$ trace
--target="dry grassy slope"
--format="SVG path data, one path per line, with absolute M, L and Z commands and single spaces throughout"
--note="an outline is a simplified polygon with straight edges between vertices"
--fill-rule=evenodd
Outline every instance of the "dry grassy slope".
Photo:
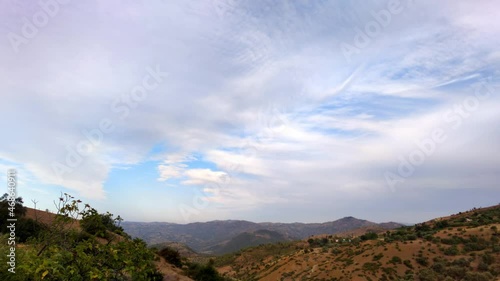
M 165 261 L 164 257 L 159 257 L 159 258 L 155 263 L 158 270 L 162 273 L 164 277 L 163 280 L 166 281 L 192 281 L 192 279 L 184 275 L 181 269 L 177 268 L 169 263 Z
M 300 280 L 384 280 L 383 274 L 388 277 L 401 278 L 411 270 L 414 274 L 413 281 L 419 271 L 433 264 L 433 259 L 441 257 L 450 262 L 462 258 L 471 260 L 470 271 L 476 271 L 482 256 L 486 251 L 491 251 L 490 248 L 478 251 L 462 252 L 453 256 L 443 254 L 451 245 L 429 241 L 418 237 L 415 241 L 398 241 L 386 242 L 381 239 L 361 242 L 358 246 L 351 243 L 330 243 L 327 247 L 317 248 L 312 248 L 304 241 L 288 244 L 288 249 L 280 250 L 286 254 L 276 254 L 276 249 L 261 247 L 246 250 L 241 253 L 228 265 L 221 266 L 217 269 L 225 275 L 242 280 Z M 493 236 L 497 237 L 498 232 L 491 228 L 495 226 L 500 232 L 500 217 L 496 216 L 497 222 L 474 227 L 470 226 L 463 227 L 447 227 L 437 232 L 432 236 L 447 239 L 456 236 L 469 239 L 472 235 L 490 242 Z M 440 221 L 466 219 L 468 222 L 475 211 L 480 214 L 473 219 L 481 218 L 481 213 L 491 210 L 500 210 L 500 205 L 437 219 L 427 222 L 428 226 L 433 226 Z M 489 268 L 500 272 L 500 252 L 492 253 L 495 261 Z M 396 256 L 402 261 L 408 260 L 406 265 L 402 262 L 391 262 L 391 259 Z M 416 261 L 426 259 L 429 264 L 425 266 Z M 463 251 L 464 245 L 459 244 L 458 249 Z
M 259 280 L 279 280 L 283 277 L 289 275 L 294 278 L 286 278 L 283 280 L 293 280 L 304 277 L 314 280 L 328 279 L 334 277 L 340 278 L 346 277 L 350 280 L 367 280 L 367 276 L 375 280 L 380 280 L 384 271 L 371 272 L 363 269 L 363 265 L 366 263 L 374 262 L 374 257 L 381 254 L 383 255 L 379 261 L 383 267 L 396 270 L 398 276 L 404 276 L 408 266 L 401 264 L 393 264 L 389 263 L 392 257 L 396 256 L 403 260 L 410 260 L 415 272 L 425 267 L 418 264 L 415 260 L 421 250 L 424 257 L 428 257 L 430 262 L 435 257 L 440 257 L 444 255 L 439 249 L 438 245 L 426 241 L 422 239 L 418 239 L 414 241 L 386 243 L 379 243 L 379 241 L 369 241 L 362 243 L 360 247 L 349 246 L 344 248 L 341 254 L 324 253 L 321 248 L 315 248 L 313 252 L 307 253 L 299 251 L 290 256 L 282 257 L 277 260 L 270 260 L 262 269 L 259 275 Z M 474 234 L 483 237 L 490 235 L 490 233 L 478 231 L 483 227 L 474 228 L 465 230 L 467 234 Z M 448 234 L 457 235 L 462 234 L 455 228 L 450 231 L 441 231 L 436 235 L 445 238 Z M 448 258 L 454 260 L 463 257 L 467 259 L 469 255 L 459 255 Z M 342 257 L 344 259 L 352 259 L 353 264 L 347 265 L 346 261 L 341 261 Z M 475 259 L 473 266 L 477 266 L 479 260 Z M 349 251 L 356 252 L 350 256 Z M 499 254 L 495 256 L 499 261 Z M 483 253 L 483 251 L 476 253 L 479 254 Z M 264 269 L 269 265 L 269 269 Z M 293 272 L 296 274 L 289 274 Z
M 46 225 L 51 225 L 54 221 L 56 214 L 53 213 L 35 209 L 27 207 L 26 209 L 27 209 L 25 216 Z M 72 227 L 79 228 L 79 221 L 75 219 L 75 223 L 71 225 Z

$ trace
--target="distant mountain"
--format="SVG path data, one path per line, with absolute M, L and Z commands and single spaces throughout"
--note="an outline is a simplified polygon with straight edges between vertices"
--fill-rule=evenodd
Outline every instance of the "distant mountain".
M 282 236 L 283 240 L 302 239 L 312 235 L 325 234 L 334 234 L 348 231 L 360 228 L 373 227 L 386 229 L 390 229 L 402 226 L 401 224 L 391 223 L 379 224 L 364 220 L 357 219 L 353 217 L 346 217 L 335 221 L 322 223 L 257 223 L 246 221 L 237 220 L 215 221 L 200 223 L 179 224 L 156 222 L 147 223 L 143 222 L 123 222 L 122 225 L 126 232 L 135 237 L 139 237 L 151 245 L 166 242 L 177 242 L 185 244 L 196 251 L 202 253 L 211 253 L 215 251 L 225 251 L 221 245 L 227 244 L 230 240 L 243 233 L 254 233 L 260 230 L 266 230 L 275 232 Z M 231 248 L 238 248 L 231 246 L 227 246 Z M 260 239 L 253 239 L 257 241 Z
M 229 220 L 227 221 L 213 221 L 202 223 L 179 224 L 155 222 L 150 223 L 138 222 L 124 222 L 120 225 L 125 229 L 125 231 L 134 237 L 138 237 L 144 240 L 149 244 L 156 244 L 166 242 L 177 242 L 185 244 L 199 253 L 204 252 L 210 247 L 224 242 L 241 233 L 245 232 L 254 231 L 262 228 L 256 223 L 245 221 Z

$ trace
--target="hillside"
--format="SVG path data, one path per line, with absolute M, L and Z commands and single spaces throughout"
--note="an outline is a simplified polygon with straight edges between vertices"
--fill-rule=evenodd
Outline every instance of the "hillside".
M 378 234 L 371 232 L 355 237 L 348 235 L 344 236 L 324 235 L 300 241 L 259 246 L 216 258 L 216 264 L 220 273 L 238 280 L 421 280 L 500 280 L 500 246 L 499 242 L 500 214 L 500 205 L 487 208 L 476 209 L 443 218 L 439 218 L 410 227 L 403 227 Z
M 285 241 L 289 241 L 291 240 L 278 232 L 263 229 L 252 232 L 246 232 L 239 234 L 227 241 L 210 248 L 207 250 L 216 255 L 224 254 L 237 251 L 243 248 L 265 244 L 267 244 Z
M 364 220 L 357 219 L 352 217 L 347 217 L 335 221 L 323 223 L 257 223 L 239 220 L 215 221 L 200 223 L 179 224 L 154 222 L 149 223 L 139 222 L 123 222 L 122 225 L 126 232 L 135 237 L 139 237 L 151 245 L 166 242 L 177 242 L 185 244 L 196 251 L 202 253 L 211 253 L 221 245 L 226 243 L 238 235 L 244 233 L 252 233 L 259 230 L 266 230 L 276 232 L 283 236 L 282 241 L 301 239 L 314 235 L 327 233 L 332 234 L 348 231 L 360 228 L 367 227 L 390 229 L 401 226 L 401 224 L 393 223 L 385 223 L 379 224 Z
M 176 242 L 185 244 L 191 248 L 198 252 L 203 252 L 207 248 L 223 242 L 243 232 L 257 230 L 257 224 L 251 222 L 245 221 L 229 220 L 231 221 L 214 221 L 202 223 L 179 224 L 155 222 L 150 223 L 140 222 L 123 222 L 122 226 L 128 234 L 134 237 L 139 237 L 151 245 L 166 242 Z
M 0 280 L 137 280 L 170 280 L 187 281 L 194 280 L 186 275 L 196 276 L 198 281 L 208 276 L 217 277 L 217 273 L 206 273 L 201 271 L 212 268 L 191 262 L 185 263 L 189 270 L 174 266 L 140 240 L 132 238 L 116 223 L 120 220 L 114 218 L 110 213 L 100 214 L 88 205 L 82 206 L 81 201 L 73 199 L 70 195 L 65 194 L 61 199 L 57 214 L 25 207 L 21 198 L 16 199 L 16 237 L 15 244 L 8 239 L 9 234 L 4 232 L 9 213 L 8 204 L 4 197 L 0 199 L 0 241 L 0 252 L 7 254 L 15 247 L 17 267 L 12 263 L 2 263 L 0 274 Z M 224 280 L 220 278 L 212 280 Z
M 169 248 L 179 253 L 180 257 L 192 262 L 203 263 L 205 263 L 210 260 L 211 256 L 210 255 L 202 254 L 198 253 L 189 247 L 184 244 L 176 242 L 163 242 L 165 243 L 160 243 L 151 245 L 150 248 L 154 249 L 157 251 L 159 251 L 166 248 Z

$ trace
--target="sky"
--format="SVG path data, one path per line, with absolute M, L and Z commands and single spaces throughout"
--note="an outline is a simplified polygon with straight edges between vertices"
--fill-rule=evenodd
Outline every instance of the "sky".
M 55 211 L 54 203 L 65 192 L 95 207 L 100 212 L 108 211 L 129 221 L 159 221 L 181 223 L 216 220 L 239 219 L 261 222 L 322 222 L 352 216 L 377 222 L 391 221 L 414 223 L 472 208 L 500 204 L 500 20 L 500 1 L 238 1 L 234 0 L 184 1 L 86 1 L 54 0 L 26 1 L 6 0 L 0 3 L 0 181 L 6 182 L 7 169 L 17 169 L 17 195 L 23 197 L 26 206 Z

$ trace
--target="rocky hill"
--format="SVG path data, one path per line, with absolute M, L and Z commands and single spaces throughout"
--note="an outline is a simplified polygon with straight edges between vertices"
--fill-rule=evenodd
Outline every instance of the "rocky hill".
M 299 241 L 264 245 L 239 251 L 235 253 L 222 256 L 215 259 L 220 273 L 235 280 L 392 280 L 450 281 L 454 280 L 475 281 L 500 280 L 500 205 L 487 208 L 475 209 L 411 226 L 402 227 L 390 231 L 374 232 L 370 230 L 362 235 L 320 235 Z

